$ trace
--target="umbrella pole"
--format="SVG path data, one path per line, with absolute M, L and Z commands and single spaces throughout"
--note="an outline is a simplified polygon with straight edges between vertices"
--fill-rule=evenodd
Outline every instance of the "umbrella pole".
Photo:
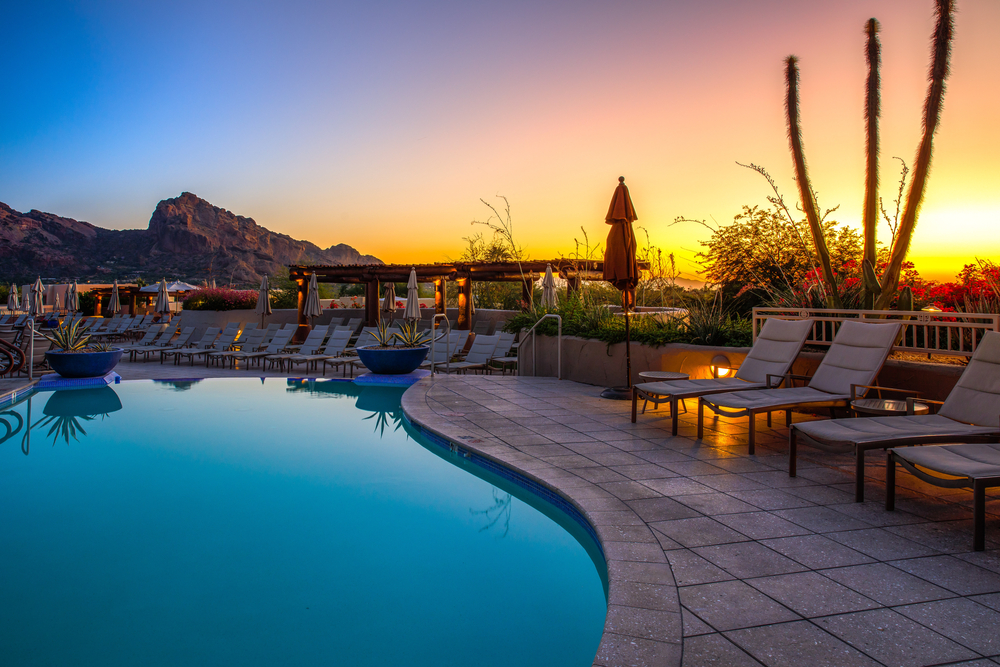
M 628 290 L 623 291 L 623 306 L 625 322 L 626 342 L 626 370 L 627 368 L 626 383 L 627 390 L 630 395 L 632 391 L 631 372 L 630 347 L 630 323 L 628 301 Z

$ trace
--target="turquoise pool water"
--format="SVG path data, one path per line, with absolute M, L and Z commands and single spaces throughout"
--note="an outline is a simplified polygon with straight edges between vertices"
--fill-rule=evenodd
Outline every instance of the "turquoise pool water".
M 100 389 L 38 393 L 0 415 L 0 662 L 13 665 L 590 665 L 601 637 L 606 609 L 603 566 L 591 540 L 576 522 L 549 505 L 426 440 L 401 419 L 400 390 L 347 383 L 243 379 L 190 382 L 131 382 Z

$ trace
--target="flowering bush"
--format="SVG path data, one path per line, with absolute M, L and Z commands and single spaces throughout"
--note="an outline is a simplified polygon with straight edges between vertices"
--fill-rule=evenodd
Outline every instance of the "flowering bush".
M 204 288 L 190 292 L 183 302 L 183 309 L 188 310 L 201 310 L 224 311 L 240 309 L 255 309 L 257 304 L 258 294 L 256 290 L 237 290 L 226 288 Z

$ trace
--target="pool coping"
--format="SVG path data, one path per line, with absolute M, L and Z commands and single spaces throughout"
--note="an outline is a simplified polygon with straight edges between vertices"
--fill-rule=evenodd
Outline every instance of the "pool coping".
M 567 512 L 573 519 L 585 521 L 603 554 L 607 569 L 608 591 L 608 609 L 602 639 L 593 663 L 597 666 L 622 665 L 680 665 L 682 654 L 682 630 L 680 601 L 672 570 L 647 523 L 631 509 L 608 511 L 602 509 L 605 490 L 565 469 L 518 450 L 499 440 L 480 436 L 451 423 L 428 404 L 428 393 L 435 385 L 434 379 L 427 378 L 411 386 L 402 396 L 402 408 L 406 419 L 425 434 L 449 443 L 456 452 L 468 452 L 523 479 L 521 486 L 551 502 L 550 494 L 559 498 L 574 510 Z M 539 495 L 535 488 L 544 490 Z

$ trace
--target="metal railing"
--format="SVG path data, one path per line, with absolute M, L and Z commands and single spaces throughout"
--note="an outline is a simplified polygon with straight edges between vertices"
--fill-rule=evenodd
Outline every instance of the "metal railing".
M 444 337 L 446 349 L 447 357 L 445 364 L 446 368 L 446 373 L 450 373 L 450 361 L 451 357 L 450 342 L 450 337 L 451 329 L 450 322 L 446 314 L 438 313 L 432 317 L 431 330 L 431 364 L 430 368 L 432 378 L 435 372 L 435 361 L 436 357 L 435 353 L 436 347 L 436 343 L 439 338 Z M 435 336 L 435 330 L 434 326 L 439 318 L 443 319 L 447 326 L 447 332 L 441 336 Z
M 556 318 L 558 325 L 557 352 L 557 379 L 561 379 L 561 353 L 562 331 L 562 317 L 556 314 L 549 313 L 544 315 L 529 329 L 522 335 L 521 340 L 518 344 L 519 349 L 524 343 L 529 334 L 532 338 L 532 376 L 537 376 L 537 358 L 535 342 L 537 338 L 535 331 L 536 327 L 544 320 L 550 318 Z
M 1000 315 L 981 313 L 963 313 L 931 311 L 862 310 L 775 308 L 754 307 L 753 312 L 753 338 L 755 342 L 765 320 L 772 317 L 797 320 L 811 318 L 814 322 L 812 331 L 806 342 L 811 345 L 830 346 L 841 322 L 851 319 L 876 322 L 892 321 L 901 323 L 901 336 L 892 350 L 919 353 L 971 357 L 979 343 L 987 331 L 1000 331 Z

